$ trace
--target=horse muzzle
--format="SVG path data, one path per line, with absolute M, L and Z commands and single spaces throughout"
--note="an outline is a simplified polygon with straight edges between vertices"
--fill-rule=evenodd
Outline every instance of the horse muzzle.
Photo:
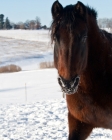
M 58 82 L 61 87 L 63 93 L 64 92 L 66 94 L 71 95 L 69 94 L 73 94 L 77 92 L 80 79 L 80 76 L 76 76 L 70 80 L 65 80 L 63 77 L 59 76 L 58 78 Z

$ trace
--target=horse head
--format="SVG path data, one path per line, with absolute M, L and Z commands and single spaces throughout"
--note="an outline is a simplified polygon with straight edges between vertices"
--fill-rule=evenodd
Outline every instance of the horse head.
M 64 7 L 57 1 L 55 1 L 52 6 L 51 13 L 52 11 L 53 22 L 51 28 L 52 29 L 51 34 L 52 41 L 54 42 L 54 63 L 59 75 L 58 80 L 63 92 L 67 94 L 73 94 L 77 91 L 80 80 L 80 76 L 86 68 L 87 64 L 88 52 L 88 35 L 87 16 L 87 11 L 85 5 L 80 2 L 74 5 L 69 5 L 65 7 Z

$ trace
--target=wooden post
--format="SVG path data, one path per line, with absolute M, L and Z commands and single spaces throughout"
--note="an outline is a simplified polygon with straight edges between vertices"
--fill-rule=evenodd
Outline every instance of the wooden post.
M 27 87 L 25 82 L 25 101 L 27 104 Z

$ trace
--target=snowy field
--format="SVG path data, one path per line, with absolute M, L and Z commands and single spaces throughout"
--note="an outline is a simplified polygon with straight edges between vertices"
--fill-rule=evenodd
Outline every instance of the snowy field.
M 26 30 L 3 30 L 5 31 L 0 30 L 0 66 L 11 64 L 19 65 L 23 70 L 26 70 L 39 69 L 39 63 L 45 61 L 53 61 L 53 56 L 52 54 L 53 50 L 53 46 L 51 45 L 50 36 L 50 31 L 40 30 L 41 31 L 33 30 L 35 31 L 29 30 L 30 31 Z
M 57 82 L 57 72 L 55 69 L 51 69 L 39 70 L 39 63 L 43 61 L 53 61 L 53 48 L 50 42 L 49 31 L 27 31 L 19 30 L 17 31 L 11 30 L 9 31 L 0 31 L 0 66 L 10 64 L 16 64 L 20 66 L 23 70 L 23 71 L 16 73 L 0 74 L 0 140 L 67 140 L 68 130 L 67 123 L 67 112 L 66 101 L 62 98 L 62 94 L 59 86 Z M 101 128 L 99 129 L 94 129 L 93 132 L 87 140 L 112 140 L 112 130 L 106 130 Z

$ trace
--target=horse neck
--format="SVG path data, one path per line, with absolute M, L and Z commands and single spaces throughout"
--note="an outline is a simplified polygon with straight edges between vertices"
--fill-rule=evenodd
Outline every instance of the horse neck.
M 107 38 L 103 35 L 96 22 L 95 19 L 91 18 L 88 21 L 88 61 L 86 69 L 82 76 L 82 81 L 83 81 L 82 83 L 85 90 L 89 88 L 90 87 L 91 87 L 90 91 L 94 88 L 93 85 L 97 86 L 96 85 L 95 82 L 100 79 L 95 78 L 99 76 L 101 76 L 101 77 L 105 74 L 107 67 L 107 56 L 109 52 L 109 46 Z M 87 84 L 84 83 L 89 83 L 87 88 Z M 99 87 L 100 81 L 99 84 L 97 84 Z M 106 41 L 106 45 L 105 43 Z
M 105 35 L 103 33 L 99 28 L 95 19 L 91 18 L 87 21 L 89 22 L 88 25 L 88 60 L 90 60 L 90 64 L 93 63 L 91 66 L 93 66 L 93 64 L 96 64 L 96 66 L 99 62 L 101 65 L 100 60 L 103 59 L 105 60 L 105 58 L 108 54 L 109 46 L 109 42 Z M 101 68 L 102 70 L 102 67 Z
M 99 37 L 100 39 L 100 30 L 95 19 L 91 17 L 89 17 L 88 20 L 88 39 L 89 37 L 88 41 L 88 45 L 94 44 L 94 45 L 98 43 L 97 40 Z

